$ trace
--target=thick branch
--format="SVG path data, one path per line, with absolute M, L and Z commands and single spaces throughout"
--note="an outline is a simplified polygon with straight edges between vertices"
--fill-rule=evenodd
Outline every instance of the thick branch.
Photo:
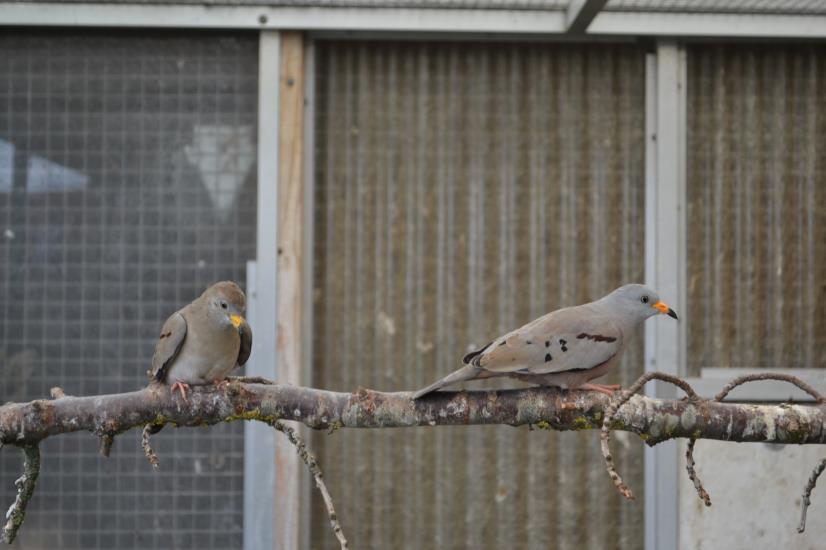
M 94 433 L 115 435 L 144 424 L 197 426 L 244 419 L 271 422 L 277 419 L 298 421 L 317 429 L 346 427 L 364 428 L 481 424 L 505 424 L 509 425 L 542 424 L 558 430 L 599 429 L 609 398 L 593 392 L 535 388 L 499 391 L 439 392 L 415 402 L 408 392 L 385 393 L 363 390 L 352 393 L 341 393 L 284 385 L 248 384 L 234 382 L 224 389 L 209 387 L 195 388 L 187 404 L 169 394 L 168 387 L 156 385 L 131 393 L 86 397 L 65 397 L 55 400 L 39 400 L 19 404 L 11 403 L 0 407 L 0 442 L 21 446 L 32 445 L 51 435 L 84 430 Z M 636 433 L 650 445 L 672 438 L 714 439 L 745 442 L 794 443 L 826 443 L 826 407 L 819 405 L 763 405 L 655 399 L 635 395 L 617 411 L 610 428 Z

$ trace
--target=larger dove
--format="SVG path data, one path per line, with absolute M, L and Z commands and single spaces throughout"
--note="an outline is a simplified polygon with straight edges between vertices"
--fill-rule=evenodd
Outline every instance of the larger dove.
M 243 316 L 245 309 L 245 294 L 233 281 L 222 281 L 210 286 L 195 300 L 171 315 L 162 327 L 152 360 L 152 368 L 148 374 L 156 381 L 170 383 L 172 391 L 179 390 L 184 401 L 190 385 L 201 385 L 223 381 L 233 369 L 245 363 L 250 356 L 252 344 L 252 331 Z
M 412 395 L 416 399 L 448 385 L 464 381 L 506 376 L 544 386 L 589 390 L 611 394 L 620 387 L 591 383 L 589 381 L 602 376 L 618 363 L 636 328 L 652 315 L 665 314 L 677 320 L 677 314 L 661 300 L 656 292 L 642 284 L 626 284 L 595 301 L 577 306 L 556 310 L 496 339 L 481 349 L 465 356 L 463 362 L 467 365 Z

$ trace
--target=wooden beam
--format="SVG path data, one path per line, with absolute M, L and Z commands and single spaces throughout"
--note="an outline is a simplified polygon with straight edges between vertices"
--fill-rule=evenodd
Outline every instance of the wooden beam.
M 593 20 L 596 16 L 603 8 L 608 0 L 571 0 L 568 6 L 566 17 L 566 32 L 572 34 L 578 34 L 585 33 Z
M 305 187 L 304 182 L 304 96 L 305 82 L 304 59 L 304 35 L 299 32 L 282 32 L 279 92 L 279 129 L 278 228 L 276 373 L 279 382 L 299 385 L 305 382 L 301 377 L 304 367 L 303 340 L 305 288 L 304 283 L 304 214 Z M 302 506 L 302 485 L 306 483 L 304 471 L 294 448 L 282 438 L 278 438 L 276 446 L 276 548 L 285 550 L 299 547 Z

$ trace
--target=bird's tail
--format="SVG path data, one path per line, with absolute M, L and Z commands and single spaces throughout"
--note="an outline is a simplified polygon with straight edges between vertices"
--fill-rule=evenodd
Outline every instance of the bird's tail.
M 460 382 L 480 378 L 485 378 L 485 370 L 477 366 L 471 364 L 461 368 L 454 372 L 428 386 L 419 390 L 413 394 L 413 399 L 417 399 L 425 395 L 449 385 Z

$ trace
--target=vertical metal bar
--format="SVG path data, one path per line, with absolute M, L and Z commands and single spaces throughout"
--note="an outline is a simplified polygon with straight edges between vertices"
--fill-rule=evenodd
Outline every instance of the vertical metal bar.
M 647 63 L 646 182 L 646 281 L 659 291 L 663 299 L 673 301 L 675 309 L 686 318 L 685 303 L 685 211 L 686 67 L 684 51 L 676 42 L 658 43 L 656 59 L 649 58 Z M 647 549 L 676 550 L 678 542 L 678 447 L 673 441 L 645 451 L 645 544 Z M 678 323 L 650 323 L 646 325 L 645 370 L 680 375 L 685 373 L 685 320 Z M 658 397 L 673 397 L 676 393 L 673 387 L 655 383 L 648 391 Z
M 247 368 L 247 375 L 275 378 L 276 370 L 276 303 L 278 142 L 279 133 L 278 90 L 280 47 L 279 32 L 261 31 L 259 47 L 259 91 L 258 134 L 257 260 L 248 264 L 248 315 L 255 332 L 255 343 Z M 245 423 L 244 456 L 244 511 L 243 544 L 245 550 L 269 550 L 274 548 L 274 530 L 276 513 L 275 498 L 275 432 L 261 423 Z

